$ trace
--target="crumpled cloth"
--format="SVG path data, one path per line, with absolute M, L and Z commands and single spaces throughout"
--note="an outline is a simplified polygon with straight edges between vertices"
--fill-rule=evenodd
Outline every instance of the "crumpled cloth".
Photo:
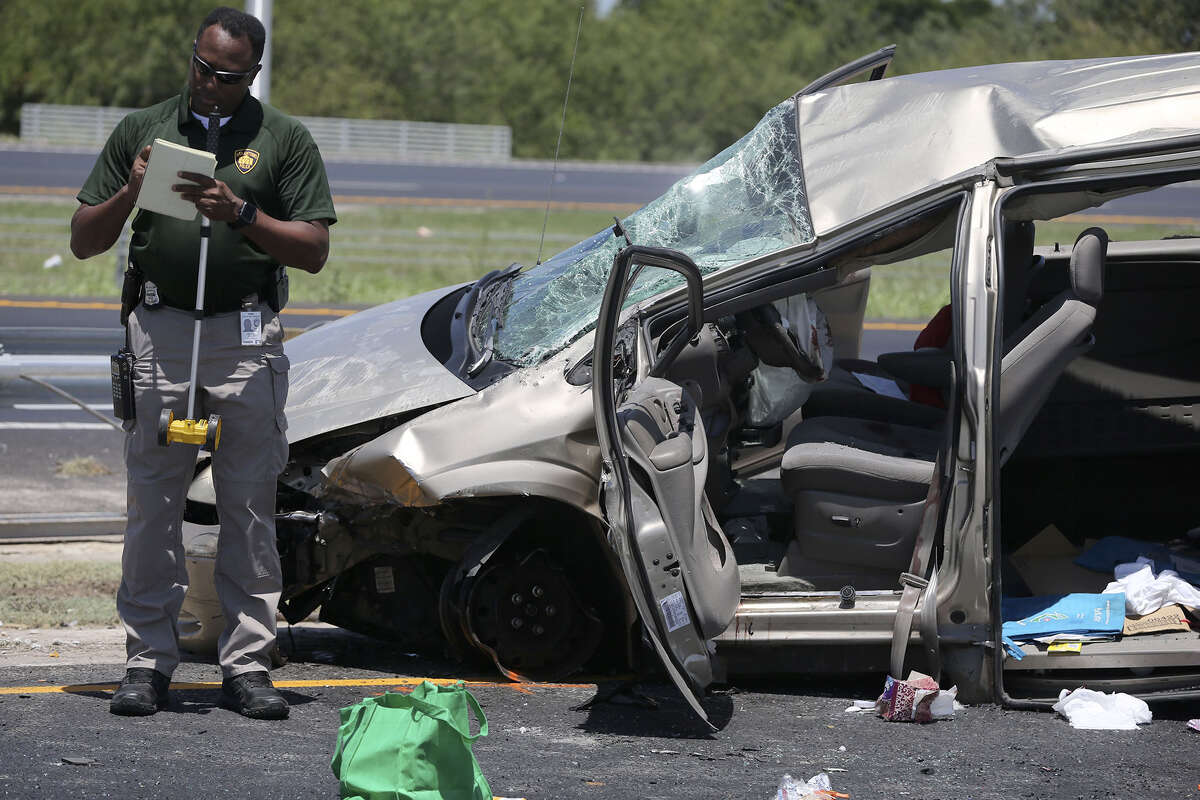
M 1127 694 L 1121 693 L 1108 694 L 1084 688 L 1079 688 L 1073 691 L 1061 690 L 1058 702 L 1052 708 L 1068 719 L 1072 727 L 1079 729 L 1118 730 L 1136 730 L 1139 724 L 1149 724 L 1152 720 L 1152 714 L 1146 702 Z
M 1116 580 L 1107 585 L 1103 593 L 1113 593 L 1124 592 L 1127 613 L 1139 616 L 1154 612 L 1166 605 L 1174 603 L 1200 609 L 1200 590 L 1184 580 L 1173 570 L 1164 570 L 1155 575 L 1152 561 L 1139 557 L 1136 562 L 1116 565 L 1115 572 Z

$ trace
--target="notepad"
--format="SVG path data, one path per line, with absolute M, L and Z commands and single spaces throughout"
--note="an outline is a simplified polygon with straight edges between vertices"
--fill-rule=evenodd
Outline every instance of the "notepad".
M 216 159 L 214 154 L 173 143 L 160 138 L 154 140 L 150 158 L 136 204 L 141 209 L 188 221 L 194 220 L 199 213 L 194 203 L 183 199 L 178 192 L 172 191 L 171 186 L 189 182 L 177 176 L 180 171 L 189 171 L 212 177 L 215 171 Z

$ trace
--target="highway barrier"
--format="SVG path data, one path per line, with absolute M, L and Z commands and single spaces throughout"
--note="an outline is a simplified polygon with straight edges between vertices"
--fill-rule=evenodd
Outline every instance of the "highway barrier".
M 512 133 L 508 126 L 318 117 L 297 117 L 309 130 L 325 158 L 391 161 L 451 161 L 506 162 L 512 159 Z M 23 143 L 43 145 L 100 148 L 120 120 L 136 109 L 129 108 L 26 103 L 21 106 L 20 137 Z

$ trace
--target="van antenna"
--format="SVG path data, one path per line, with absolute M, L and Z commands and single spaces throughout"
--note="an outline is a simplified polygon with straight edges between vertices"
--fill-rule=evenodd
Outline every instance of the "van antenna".
M 557 165 L 567 110 L 574 69 L 585 10 L 585 5 L 581 5 L 576 37 L 570 67 L 556 147 L 555 152 L 551 179 L 548 189 L 547 200 L 537 257 L 535 265 L 540 266 L 544 241 L 554 184 L 557 176 Z

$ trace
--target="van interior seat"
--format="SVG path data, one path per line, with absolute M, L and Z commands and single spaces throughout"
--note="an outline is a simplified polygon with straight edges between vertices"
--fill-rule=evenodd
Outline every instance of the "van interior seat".
M 861 359 L 837 359 L 827 380 L 815 385 L 803 409 L 804 418 L 832 416 L 877 420 L 930 428 L 941 426 L 945 411 L 933 406 L 876 393 L 862 384 L 853 373 L 893 379 L 907 396 L 911 382 L 937 386 L 923 383 L 920 372 L 929 370 L 925 364 L 939 366 L 938 352 L 932 350 L 895 354 L 884 354 L 877 362 Z M 1030 282 L 1041 259 L 1034 256 L 1035 226 L 1030 221 L 1006 221 L 1003 230 L 1003 336 L 1007 339 L 1020 325 L 1025 313 Z
M 931 429 L 852 418 L 819 417 L 798 423 L 790 435 L 781 466 L 782 485 L 794 502 L 793 537 L 778 570 L 780 575 L 808 578 L 818 589 L 831 589 L 849 583 L 861 589 L 890 588 L 910 561 L 942 434 Z M 998 464 L 1005 463 L 1068 363 L 1091 347 L 1092 327 L 1103 292 L 1103 274 L 1108 238 L 1103 230 L 1091 227 L 1077 238 L 1070 260 L 1071 287 L 1047 302 L 1006 339 L 1000 373 L 1000 400 L 993 420 Z

